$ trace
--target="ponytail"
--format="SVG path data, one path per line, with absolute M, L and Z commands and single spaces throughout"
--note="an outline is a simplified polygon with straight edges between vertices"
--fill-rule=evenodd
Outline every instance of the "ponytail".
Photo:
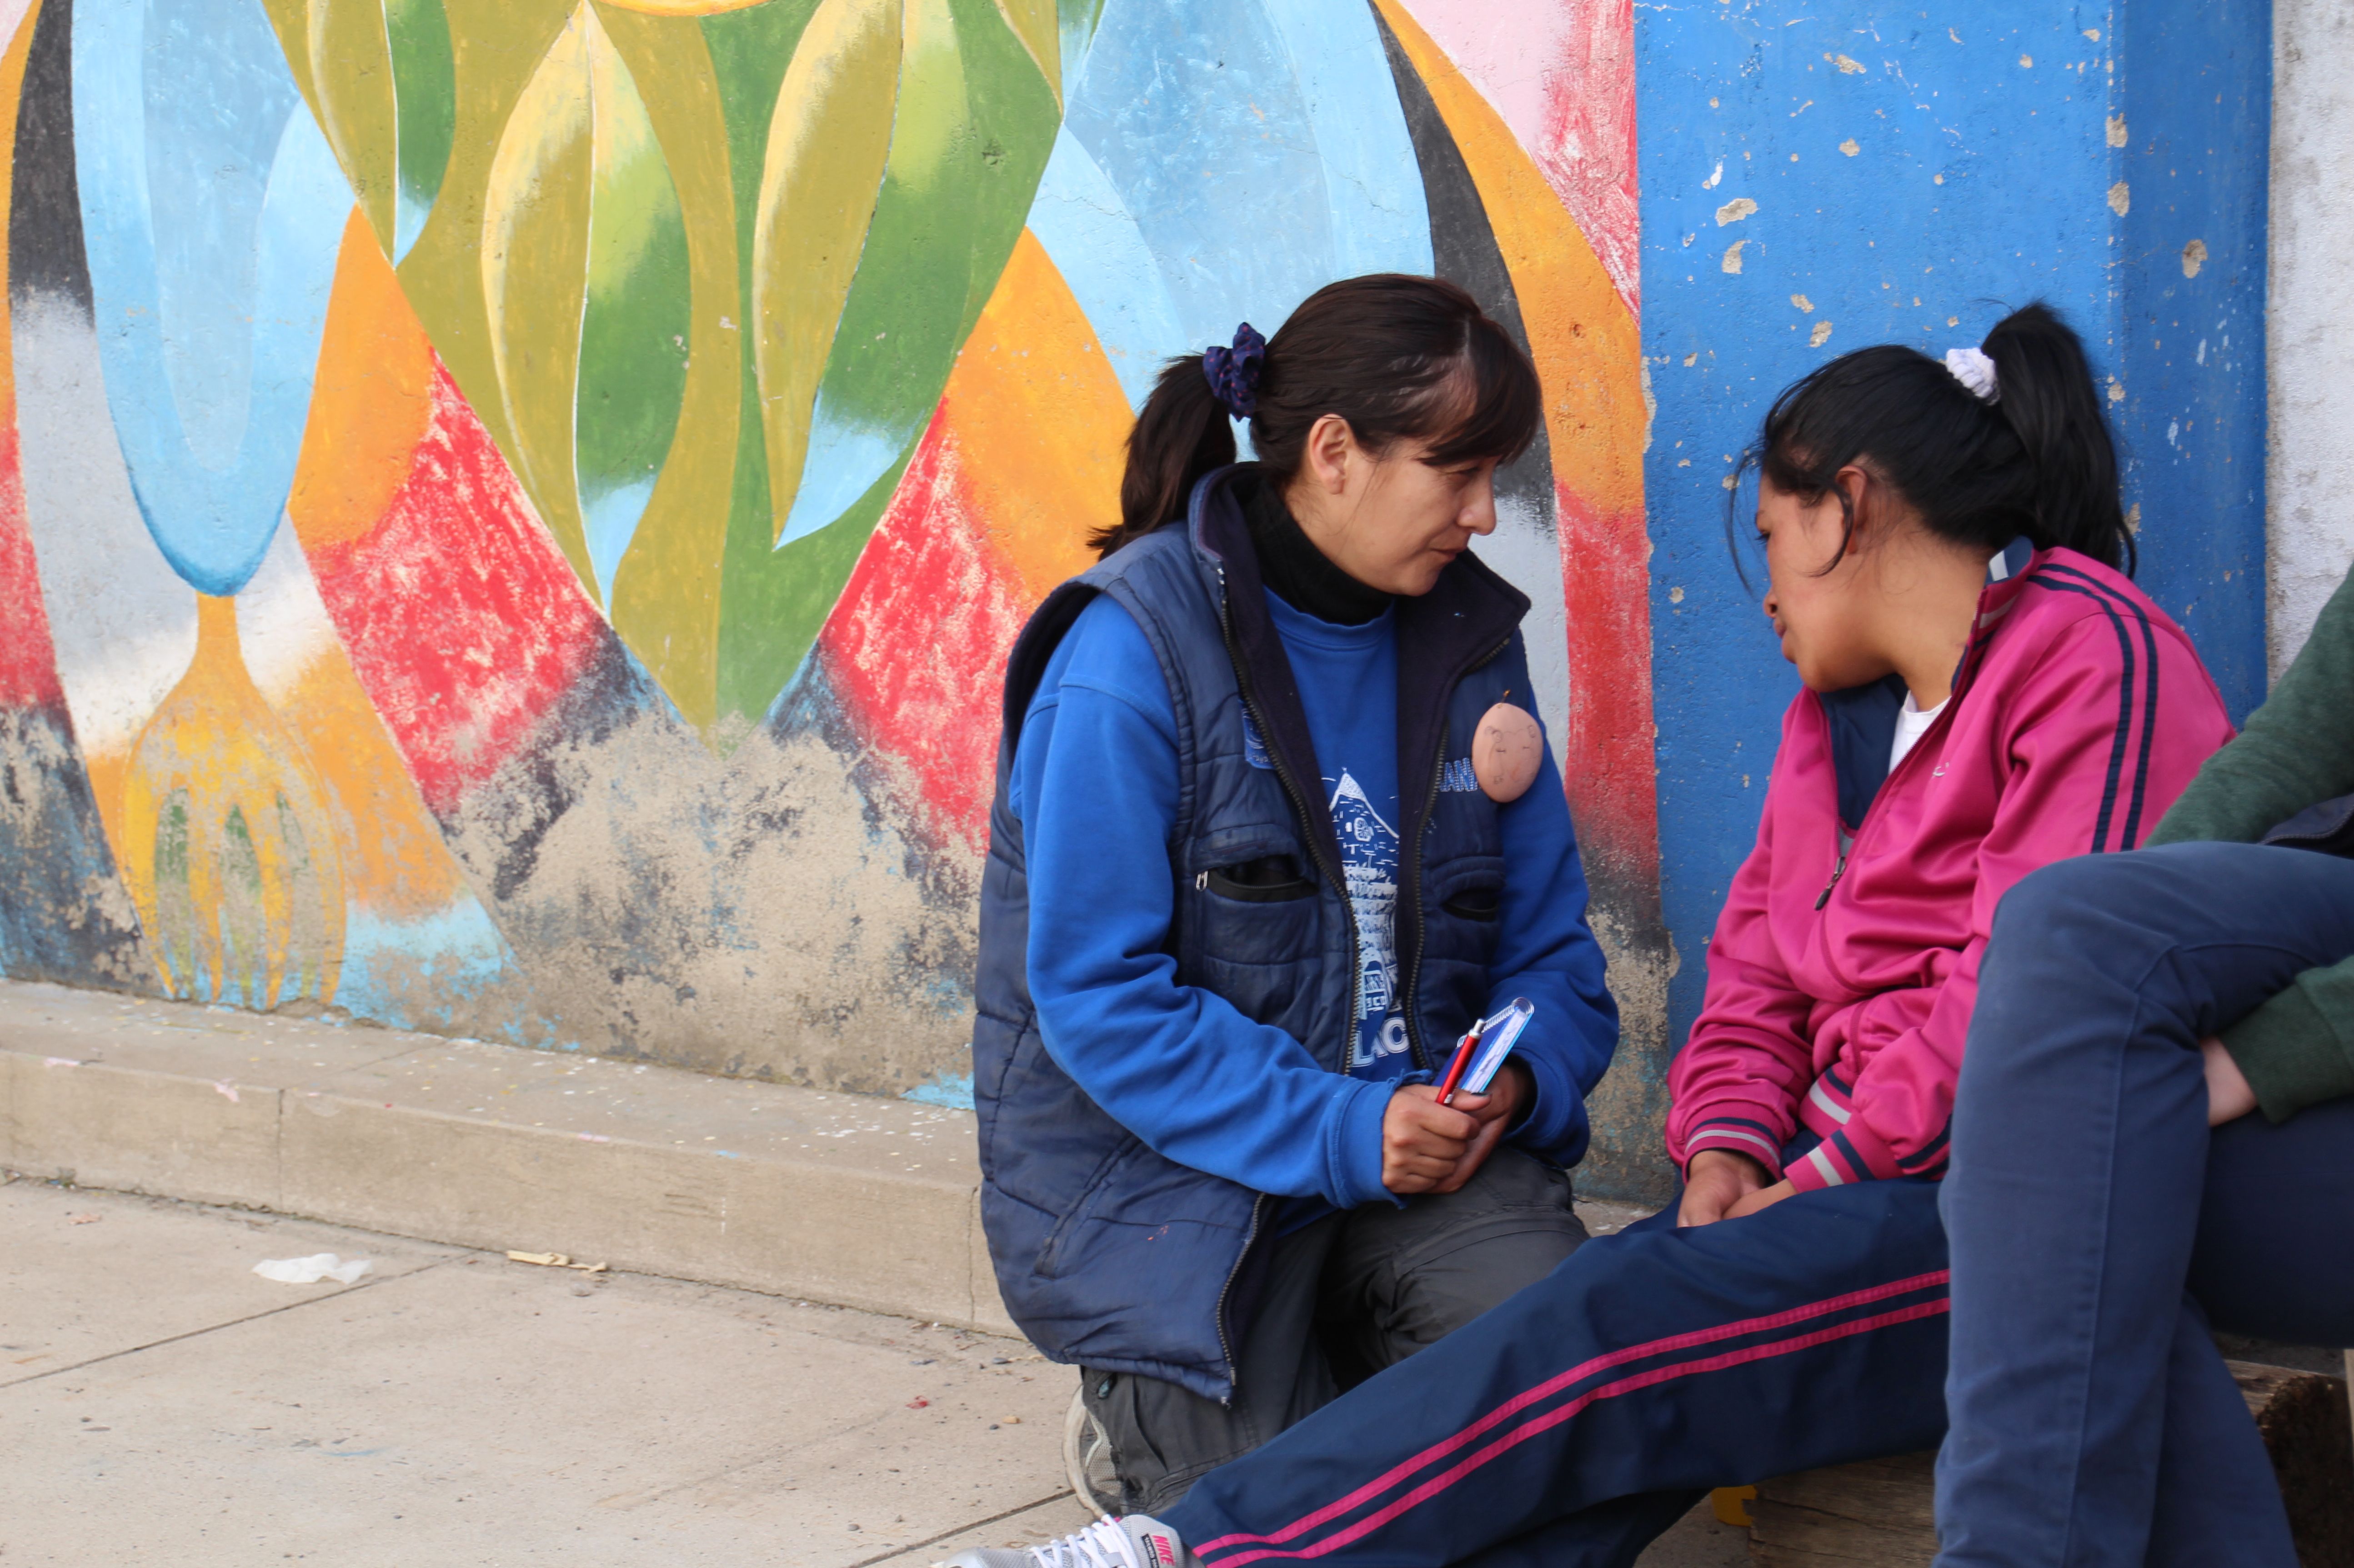
M 2080 338 L 2048 306 L 2036 302 L 2001 320 L 1981 345 L 1999 377 L 1996 410 L 2020 441 L 2035 476 L 2034 507 L 2039 544 L 2062 546 L 2129 571 L 2137 551 L 2121 508 L 2116 457 L 2100 397 Z
M 2130 573 L 2136 561 L 2135 544 L 2121 510 L 2115 446 L 2081 339 L 2050 307 L 2037 302 L 2006 317 L 1986 336 L 1981 351 L 1994 373 L 1984 396 L 1946 364 L 1901 344 L 1858 349 L 1829 363 L 1785 390 L 1766 415 L 1760 440 L 1742 460 L 1776 487 L 1810 503 L 1840 492 L 1835 476 L 1851 463 L 1866 467 L 1904 498 L 1933 535 L 1990 555 L 2022 535 L 2039 547 L 2064 546 Z
M 1237 450 L 1227 412 L 1205 375 L 1201 355 L 1182 355 L 1167 361 L 1128 438 L 1126 463 L 1120 488 L 1121 522 L 1092 533 L 1087 542 L 1104 557 L 1182 513 L 1194 484 L 1204 475 L 1235 461 Z
M 1327 285 L 1301 303 L 1266 345 L 1246 397 L 1226 393 L 1247 414 L 1259 470 L 1276 485 L 1288 484 L 1300 467 L 1310 429 L 1327 412 L 1345 418 L 1357 442 L 1378 460 L 1402 439 L 1426 442 L 1422 461 L 1441 467 L 1490 459 L 1509 462 L 1528 450 L 1542 425 L 1542 389 L 1532 364 L 1513 338 L 1461 288 L 1439 278 L 1375 273 Z M 1087 542 L 1104 556 L 1182 514 L 1199 479 L 1236 459 L 1228 404 L 1211 382 L 1209 366 L 1233 363 L 1223 351 L 1172 358 L 1165 365 L 1128 439 L 1119 524 L 1092 533 Z M 1257 340 L 1237 334 L 1237 352 Z

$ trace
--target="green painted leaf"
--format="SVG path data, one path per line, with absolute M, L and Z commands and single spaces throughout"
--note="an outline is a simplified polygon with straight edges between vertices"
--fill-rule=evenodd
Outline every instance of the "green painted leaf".
M 576 399 L 576 468 L 587 544 L 601 592 L 610 605 L 615 572 L 646 508 L 675 430 L 685 382 L 691 292 L 685 229 L 678 196 L 649 115 L 630 71 L 592 12 L 587 35 L 592 112 L 590 216 Z
M 397 263 L 415 243 L 436 202 L 449 163 L 455 134 L 457 90 L 452 44 L 443 0 L 385 0 L 385 17 L 395 95 L 398 154 L 398 185 L 392 255 Z

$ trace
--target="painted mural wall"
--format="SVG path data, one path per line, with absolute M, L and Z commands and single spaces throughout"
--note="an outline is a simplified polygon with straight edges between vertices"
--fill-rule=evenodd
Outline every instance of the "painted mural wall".
M 1987 4 L 1962 25 L 1853 0 L 1802 19 L 1744 0 L 1644 7 L 1608 0 L 0 0 L 5 302 L 0 360 L 0 964 L 7 971 L 955 1103 L 969 1096 L 970 978 L 1002 658 L 1023 620 L 1112 514 L 1126 426 L 1162 359 L 1282 318 L 1323 281 L 1369 270 L 1438 271 L 1464 283 L 1529 346 L 1548 389 L 1543 439 L 1500 481 L 1500 527 L 1480 552 L 1528 591 L 1540 704 L 1575 811 L 1629 1033 L 1598 1103 L 1589 1191 L 1657 1192 L 1660 1075 L 1727 871 L 1746 846 L 1787 675 L 1724 555 L 1723 475 L 1775 389 L 1829 355 L 1872 341 L 1974 343 L 2003 301 L 2048 294 L 2095 340 L 2132 461 L 2147 571 L 2244 708 L 2263 673 L 2263 217 L 2264 12 Z

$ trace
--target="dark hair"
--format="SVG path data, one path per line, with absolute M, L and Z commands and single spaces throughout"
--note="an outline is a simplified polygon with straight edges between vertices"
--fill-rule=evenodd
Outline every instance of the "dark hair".
M 2115 449 L 2082 340 L 2056 313 L 2040 301 L 2010 313 L 1990 331 L 1980 347 L 1995 366 L 1998 400 L 1985 403 L 1940 362 L 1905 345 L 1885 344 L 1850 351 L 1785 389 L 1766 417 L 1759 443 L 1744 453 L 1734 478 L 1754 465 L 1776 488 L 1809 503 L 1837 493 L 1846 518 L 1841 555 L 1857 522 L 1835 475 L 1850 463 L 1861 466 L 1899 493 L 1935 535 L 1992 553 L 2023 535 L 2039 547 L 2065 546 L 2130 573 L 2137 549 L 2120 505 Z
M 1508 462 L 1527 450 L 1541 426 L 1543 394 L 1534 368 L 1514 340 L 1462 288 L 1441 279 L 1374 273 L 1328 284 L 1302 302 L 1267 343 L 1249 430 L 1260 467 L 1278 485 L 1298 473 L 1310 429 L 1327 412 L 1346 419 L 1356 440 L 1378 458 L 1402 438 L 1432 442 L 1425 460 L 1437 467 L 1490 458 Z M 1182 514 L 1194 485 L 1204 474 L 1235 461 L 1236 450 L 1226 409 L 1218 402 L 1198 354 L 1169 360 L 1130 432 L 1120 493 L 1121 520 L 1090 535 L 1089 543 L 1105 556 Z

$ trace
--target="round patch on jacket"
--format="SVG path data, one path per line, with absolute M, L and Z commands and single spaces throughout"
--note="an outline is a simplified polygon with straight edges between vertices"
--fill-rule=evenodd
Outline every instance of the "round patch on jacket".
M 1483 792 L 1498 803 L 1511 803 L 1525 793 L 1538 776 L 1543 755 L 1543 739 L 1538 721 L 1524 709 L 1508 703 L 1500 703 L 1488 709 L 1476 729 L 1472 748 L 1472 770 Z

